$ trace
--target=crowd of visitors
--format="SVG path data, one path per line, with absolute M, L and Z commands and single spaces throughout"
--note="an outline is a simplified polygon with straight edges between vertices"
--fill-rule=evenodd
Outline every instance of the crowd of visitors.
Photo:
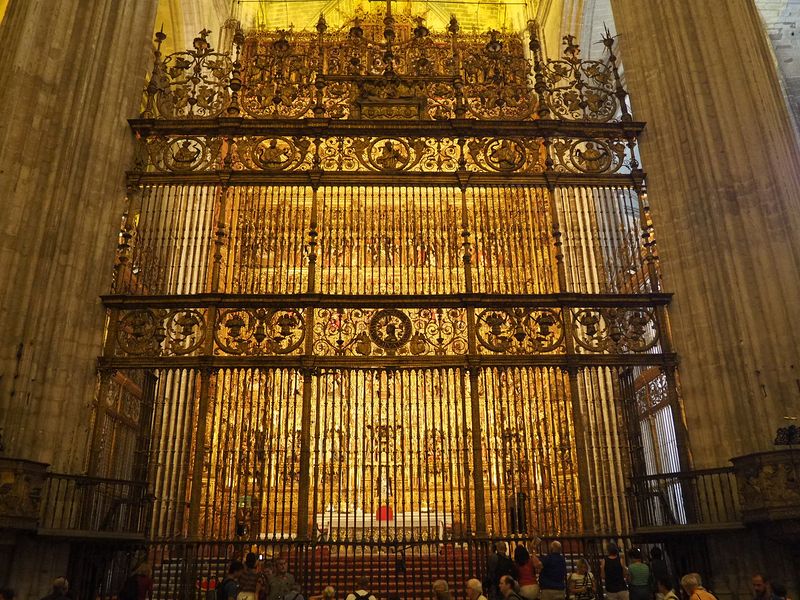
M 604 558 L 599 562 L 599 579 L 593 574 L 588 559 L 571 556 L 571 570 L 558 540 L 548 544 L 548 552 L 540 556 L 524 545 L 516 544 L 511 559 L 507 542 L 497 542 L 487 561 L 487 572 L 484 580 L 468 579 L 464 586 L 465 600 L 717 600 L 716 596 L 704 587 L 700 574 L 689 573 L 682 576 L 678 582 L 659 548 L 650 549 L 648 560 L 639 548 L 631 548 L 624 554 L 616 544 L 608 544 Z M 306 600 L 284 557 L 279 557 L 273 561 L 259 561 L 254 553 L 248 553 L 243 562 L 232 560 L 223 579 L 208 587 L 206 600 Z M 138 566 L 125 581 L 117 595 L 117 600 L 152 600 L 154 587 L 149 564 L 143 563 Z M 752 576 L 753 600 L 789 600 L 784 584 L 771 581 L 760 572 Z M 355 590 L 342 596 L 345 600 L 380 600 L 371 590 L 369 579 L 363 576 L 356 580 Z M 70 598 L 69 583 L 65 577 L 58 577 L 52 583 L 50 593 L 41 600 L 61 600 Z M 440 579 L 433 582 L 431 589 L 432 600 L 456 600 L 448 582 Z M 336 600 L 337 592 L 329 585 L 319 594 L 307 600 Z M 15 594 L 10 588 L 0 588 L 0 600 L 14 600 Z M 403 600 L 395 595 L 386 600 Z
M 679 581 L 675 580 L 660 548 L 651 549 L 647 558 L 639 548 L 632 548 L 623 553 L 615 543 L 608 544 L 606 554 L 599 564 L 599 579 L 593 574 L 589 561 L 582 557 L 570 557 L 571 569 L 559 541 L 549 542 L 547 554 L 539 555 L 529 546 L 518 544 L 513 548 L 513 559 L 509 555 L 508 543 L 498 541 L 487 561 L 487 572 L 484 580 L 468 579 L 464 586 L 465 600 L 716 600 L 714 594 L 703 587 L 700 575 L 696 573 L 685 574 Z M 292 575 L 286 572 L 286 559 L 277 559 L 273 568 L 268 566 L 256 571 L 253 554 L 247 556 L 246 567 L 237 561 L 231 563 L 229 578 L 235 585 L 222 584 L 222 591 L 216 595 L 216 600 L 305 600 Z M 752 577 L 753 600 L 788 600 L 785 586 L 768 580 L 762 573 Z M 369 578 L 359 577 L 353 591 L 342 596 L 346 600 L 378 600 L 378 596 L 371 591 Z M 456 600 L 449 582 L 439 579 L 431 584 L 431 600 Z M 336 600 L 336 591 L 329 585 L 320 595 L 312 596 L 308 600 Z M 252 575 L 249 579 L 244 575 L 249 570 Z M 386 600 L 400 600 L 397 596 Z

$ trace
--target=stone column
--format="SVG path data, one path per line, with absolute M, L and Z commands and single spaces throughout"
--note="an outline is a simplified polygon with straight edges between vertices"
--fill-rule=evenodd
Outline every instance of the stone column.
M 785 416 L 800 416 L 800 154 L 767 40 L 753 0 L 717 0 L 712 4 L 690 0 L 612 0 L 635 119 L 648 122 L 641 140 L 642 163 L 648 174 L 649 195 L 666 290 L 675 294 L 671 310 L 674 344 L 681 358 L 679 375 L 696 467 L 726 464 L 732 456 L 771 448 L 775 432 Z
M 98 296 L 108 291 L 125 191 L 124 173 L 132 161 L 132 139 L 126 119 L 137 114 L 148 67 L 157 0 L 10 0 L 0 31 L 0 199 L 0 296 L 0 428 L 6 455 L 51 463 L 54 470 L 82 468 L 96 382 L 95 361 L 100 351 L 105 316 Z

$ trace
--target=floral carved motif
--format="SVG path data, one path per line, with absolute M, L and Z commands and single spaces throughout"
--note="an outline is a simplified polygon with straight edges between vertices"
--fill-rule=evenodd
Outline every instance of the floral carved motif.
M 222 139 L 218 137 L 190 136 L 171 137 L 153 136 L 140 141 L 137 156 L 137 169 L 141 171 L 147 171 L 149 166 L 158 171 L 178 173 L 219 169 L 222 165 Z
M 232 154 L 232 168 L 236 170 L 293 171 L 310 170 L 312 163 L 312 143 L 310 139 L 305 137 L 245 137 L 236 137 Z
M 615 95 L 615 82 L 613 70 L 610 65 L 599 61 L 583 61 L 580 57 L 580 50 L 573 35 L 564 36 L 564 54 L 561 60 L 550 61 L 545 64 L 544 73 L 547 84 L 544 96 L 546 104 L 556 118 L 575 121 L 607 122 L 614 119 L 619 108 L 618 101 Z
M 282 29 L 272 34 L 261 32 L 247 38 L 242 58 L 243 62 L 241 103 L 244 111 L 254 118 L 277 118 L 294 119 L 310 115 L 314 99 L 316 65 L 316 54 L 311 49 L 310 40 Z M 298 44 L 295 40 L 296 36 L 300 38 Z
M 233 64 L 229 56 L 214 51 L 207 38 L 211 32 L 203 29 L 193 42 L 193 48 L 185 52 L 177 52 L 156 63 L 148 91 L 154 102 L 158 117 L 170 119 L 182 119 L 207 118 L 219 116 L 230 104 L 231 94 L 229 86 L 229 79 Z
M 506 173 L 516 172 L 533 173 L 539 173 L 545 170 L 543 158 L 543 147 L 540 139 L 484 138 L 471 138 L 466 145 L 466 151 L 469 158 L 467 162 L 467 169 L 474 171 L 480 171 Z

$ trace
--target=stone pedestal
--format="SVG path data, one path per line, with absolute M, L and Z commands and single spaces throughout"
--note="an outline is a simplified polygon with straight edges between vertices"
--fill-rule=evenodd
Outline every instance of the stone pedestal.
M 800 530 L 800 449 L 785 449 L 776 451 L 756 453 L 731 459 L 735 469 L 742 507 L 742 520 L 748 524 L 774 523 L 780 522 L 778 529 L 783 529 L 795 539 Z
M 47 464 L 19 459 L 0 457 L 0 529 L 25 530 L 36 531 L 40 515 L 40 502 L 46 477 Z

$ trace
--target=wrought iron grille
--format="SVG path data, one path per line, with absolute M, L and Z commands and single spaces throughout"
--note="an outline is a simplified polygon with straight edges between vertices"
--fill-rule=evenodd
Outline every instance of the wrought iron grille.
M 130 120 L 138 141 L 113 277 L 104 350 L 100 362 L 100 400 L 120 381 L 149 381 L 127 389 L 137 404 L 137 461 L 120 465 L 120 476 L 145 475 L 154 498 L 149 533 L 155 563 L 180 570 L 181 585 L 196 586 L 198 570 L 246 549 L 363 557 L 402 551 L 429 558 L 455 552 L 471 557 L 487 540 L 618 535 L 630 530 L 624 479 L 637 471 L 634 372 L 661 370 L 678 432 L 682 429 L 667 315 L 668 294 L 661 292 L 653 229 L 635 142 L 644 125 L 631 119 L 613 54 L 605 61 L 582 61 L 572 38 L 567 36 L 562 60 L 543 61 L 534 25 L 525 36 L 507 34 L 463 35 L 454 20 L 445 34 L 380 12 L 332 34 L 321 18 L 315 32 L 238 32 L 231 52 L 215 52 L 202 31 L 188 52 L 156 57 L 140 118 Z M 107 469 L 108 403 L 98 400 L 91 470 Z M 481 572 L 481 562 L 461 565 L 462 574 Z M 208 565 L 187 554 L 202 547 Z

